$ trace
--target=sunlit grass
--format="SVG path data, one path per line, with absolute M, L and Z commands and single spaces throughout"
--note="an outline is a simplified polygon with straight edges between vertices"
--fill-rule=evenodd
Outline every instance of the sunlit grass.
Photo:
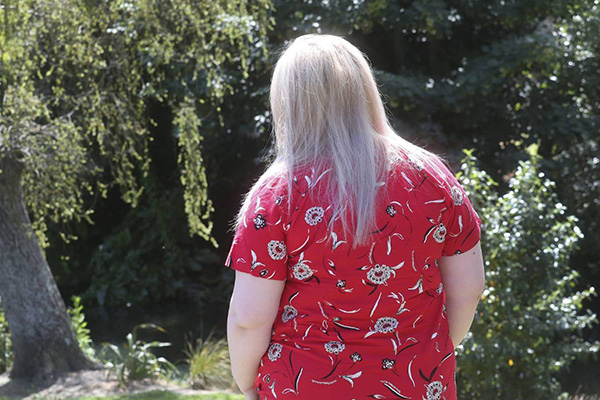
M 129 395 L 117 395 L 102 397 L 83 397 L 64 399 L 67 400 L 244 400 L 244 395 L 220 393 L 197 395 L 183 395 L 168 391 L 157 390 L 159 391 L 153 391 Z

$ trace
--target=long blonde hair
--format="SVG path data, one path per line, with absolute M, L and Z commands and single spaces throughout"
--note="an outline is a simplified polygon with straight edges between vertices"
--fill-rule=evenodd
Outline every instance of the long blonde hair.
M 288 200 L 292 195 L 295 168 L 309 166 L 318 173 L 329 170 L 331 184 L 326 185 L 323 199 L 333 206 L 332 222 L 340 218 L 345 237 L 352 237 L 353 247 L 365 244 L 369 233 L 377 229 L 375 224 L 377 197 L 380 187 L 377 182 L 383 181 L 393 162 L 404 161 L 411 168 L 420 170 L 427 164 L 439 171 L 439 162 L 444 162 L 439 156 L 407 141 L 397 134 L 389 122 L 370 64 L 361 51 L 342 37 L 323 34 L 306 34 L 285 45 L 274 69 L 270 89 L 270 100 L 274 138 L 273 143 L 274 157 L 263 174 L 246 194 L 235 220 L 235 229 L 239 226 L 255 195 L 274 182 L 287 182 Z

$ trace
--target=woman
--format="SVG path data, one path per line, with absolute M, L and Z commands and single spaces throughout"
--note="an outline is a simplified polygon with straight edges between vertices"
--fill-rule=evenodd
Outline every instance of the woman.
M 389 124 L 369 63 L 358 49 L 342 38 L 326 35 L 303 35 L 289 44 L 280 57 L 273 72 L 270 96 L 275 137 L 275 158 L 245 197 L 234 224 L 235 234 L 225 265 L 237 270 L 228 319 L 228 336 L 233 376 L 247 399 L 417 399 L 421 400 L 456 399 L 454 348 L 468 333 L 484 283 L 484 269 L 479 240 L 481 222 L 464 191 L 444 162 L 437 156 L 402 139 Z

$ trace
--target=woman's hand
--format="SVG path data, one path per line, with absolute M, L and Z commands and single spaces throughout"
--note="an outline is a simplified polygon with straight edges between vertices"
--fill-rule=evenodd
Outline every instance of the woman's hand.
M 259 400 L 259 396 L 257 390 L 254 388 L 244 392 L 244 400 Z

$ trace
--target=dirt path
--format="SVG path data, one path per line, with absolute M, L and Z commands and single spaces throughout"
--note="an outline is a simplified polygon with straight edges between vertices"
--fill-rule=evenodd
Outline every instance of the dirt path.
M 43 386 L 36 387 L 26 382 L 15 380 L 10 380 L 7 373 L 0 374 L 0 398 L 5 397 L 12 399 L 35 400 L 57 400 L 72 397 L 117 395 L 130 394 L 154 390 L 167 390 L 181 394 L 204 394 L 215 393 L 211 391 L 189 389 L 164 381 L 157 381 L 146 380 L 133 382 L 127 390 L 121 389 L 113 375 L 107 379 L 105 371 L 85 371 L 66 374 L 60 377 L 53 383 Z

